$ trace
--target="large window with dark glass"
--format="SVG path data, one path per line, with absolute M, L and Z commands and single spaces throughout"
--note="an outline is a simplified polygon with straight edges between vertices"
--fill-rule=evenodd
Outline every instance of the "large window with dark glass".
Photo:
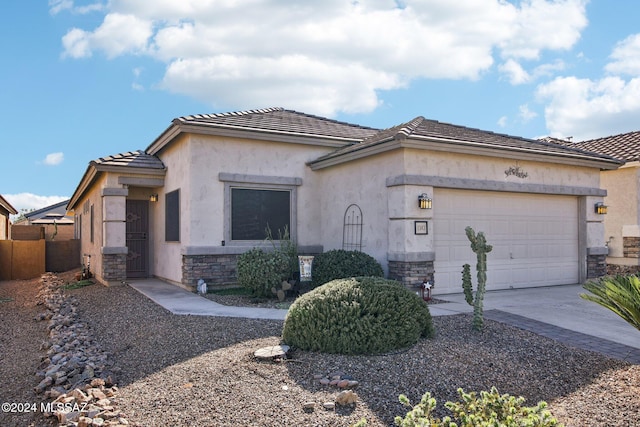
M 291 192 L 287 190 L 255 189 L 242 188 L 231 188 L 231 240 L 263 240 L 267 235 L 267 228 L 270 229 L 275 239 L 279 236 L 278 232 L 284 233 L 285 229 L 291 230 L 290 224 L 291 220 Z

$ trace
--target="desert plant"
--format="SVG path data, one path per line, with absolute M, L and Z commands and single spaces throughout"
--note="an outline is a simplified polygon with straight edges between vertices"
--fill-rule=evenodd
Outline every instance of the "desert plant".
M 472 278 L 471 280 L 470 264 L 464 264 L 462 274 L 462 284 L 465 300 L 469 305 L 473 305 Z
M 295 279 L 297 274 L 299 273 L 298 254 L 297 245 L 291 238 L 288 226 L 285 226 L 283 230 L 278 229 L 278 239 L 276 240 L 273 236 L 272 230 L 267 224 L 266 233 L 266 240 L 269 241 L 272 246 L 274 251 L 278 251 L 287 257 L 288 263 L 288 267 L 287 280 Z
M 383 277 L 384 273 L 380 264 L 372 257 L 364 252 L 356 251 L 349 251 L 341 250 L 331 250 L 320 254 L 314 257 L 312 279 L 312 286 L 316 287 L 335 279 L 354 277 Z
M 491 387 L 491 392 L 481 391 L 479 397 L 475 392 L 465 393 L 462 388 L 458 388 L 459 402 L 446 402 L 445 407 L 451 411 L 452 416 L 446 416 L 442 419 L 433 417 L 432 412 L 437 407 L 437 402 L 428 392 L 423 395 L 421 402 L 412 408 L 404 417 L 395 417 L 395 425 L 402 427 L 415 427 L 420 426 L 441 427 L 562 427 L 548 410 L 546 402 L 539 402 L 536 406 L 530 407 L 522 406 L 525 401 L 524 397 L 515 397 L 508 394 L 500 395 L 495 387 Z M 407 396 L 401 395 L 398 400 L 406 406 L 411 407 Z
M 376 277 L 359 277 L 331 281 L 301 296 L 291 305 L 284 324 L 282 338 L 287 344 L 306 350 L 345 354 L 377 354 L 408 347 L 416 343 L 420 337 L 430 337 L 435 334 L 428 306 L 415 294 L 398 282 Z
M 272 296 L 272 288 L 280 286 L 281 282 L 287 278 L 289 264 L 286 256 L 281 251 L 274 251 L 266 252 L 259 248 L 254 248 L 238 256 L 237 267 L 237 276 L 238 284 L 243 287 L 249 289 L 254 297 L 267 297 Z
M 472 304 L 471 299 L 471 287 L 470 268 L 468 264 L 463 265 L 463 289 L 465 294 L 465 298 L 468 303 L 474 307 L 473 320 L 473 328 L 477 330 L 481 330 L 483 326 L 483 301 L 486 290 L 486 254 L 492 251 L 492 246 L 486 243 L 486 239 L 483 232 L 476 233 L 469 225 L 465 230 L 467 237 L 471 243 L 471 249 L 477 256 L 477 262 L 476 266 L 477 274 L 477 287 Z
M 581 298 L 594 302 L 612 311 L 638 330 L 640 330 L 640 278 L 635 275 L 620 275 L 606 277 L 593 281 L 589 281 L 582 286 L 592 294 L 580 294 Z

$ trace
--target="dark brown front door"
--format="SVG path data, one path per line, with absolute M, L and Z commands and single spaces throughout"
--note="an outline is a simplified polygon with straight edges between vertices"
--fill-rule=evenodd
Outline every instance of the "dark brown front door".
M 149 263 L 148 256 L 149 252 L 148 233 L 148 201 L 144 200 L 126 200 L 126 246 L 128 247 L 127 264 L 127 278 L 139 278 L 148 277 L 149 273 Z

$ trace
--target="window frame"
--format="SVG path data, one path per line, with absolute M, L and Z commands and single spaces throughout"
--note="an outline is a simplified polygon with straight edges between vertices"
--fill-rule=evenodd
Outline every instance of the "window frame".
M 247 246 L 251 247 L 258 246 L 264 242 L 264 239 L 256 240 L 232 240 L 232 189 L 264 190 L 279 191 L 288 191 L 290 196 L 289 228 L 290 238 L 293 242 L 297 241 L 297 192 L 298 186 L 302 185 L 302 178 L 276 177 L 254 176 L 228 174 L 220 173 L 219 179 L 224 182 L 224 239 L 226 245 L 235 246 Z M 273 230 L 276 235 L 272 237 L 277 238 L 277 231 Z

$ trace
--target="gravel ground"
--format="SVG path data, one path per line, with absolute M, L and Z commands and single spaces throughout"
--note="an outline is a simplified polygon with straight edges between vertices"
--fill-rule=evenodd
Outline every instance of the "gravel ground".
M 390 426 L 395 415 L 404 415 L 407 410 L 398 403 L 397 396 L 403 392 L 415 403 L 428 390 L 438 399 L 441 416 L 444 402 L 456 398 L 456 388 L 461 387 L 468 391 L 497 387 L 501 393 L 524 396 L 531 405 L 546 399 L 553 414 L 568 426 L 638 426 L 640 417 L 640 367 L 567 346 L 532 333 L 487 320 L 483 333 L 472 332 L 469 314 L 434 318 L 437 335 L 434 339 L 424 340 L 407 350 L 381 356 L 345 356 L 293 351 L 289 359 L 281 362 L 256 361 L 252 354 L 258 348 L 280 343 L 281 321 L 172 315 L 128 286 L 108 288 L 95 285 L 67 292 L 76 296 L 81 319 L 89 324 L 95 336 L 120 370 L 116 379 L 120 388 L 117 404 L 134 426 L 348 426 L 366 417 L 369 426 Z M 3 401 L 38 401 L 31 391 L 37 382 L 34 374 L 42 353 L 38 347 L 45 334 L 45 325 L 32 320 L 38 310 L 31 302 L 37 290 L 33 282 L 0 282 L 0 302 L 9 297 L 14 300 L 0 303 L 0 354 L 1 396 Z M 357 404 L 330 411 L 322 408 L 322 402 L 332 401 L 339 390 L 320 384 L 313 376 L 341 371 L 359 381 Z M 17 418 L 0 413 L 0 426 L 42 425 L 37 413 Z M 315 410 L 306 413 L 303 408 L 304 402 L 316 402 Z

